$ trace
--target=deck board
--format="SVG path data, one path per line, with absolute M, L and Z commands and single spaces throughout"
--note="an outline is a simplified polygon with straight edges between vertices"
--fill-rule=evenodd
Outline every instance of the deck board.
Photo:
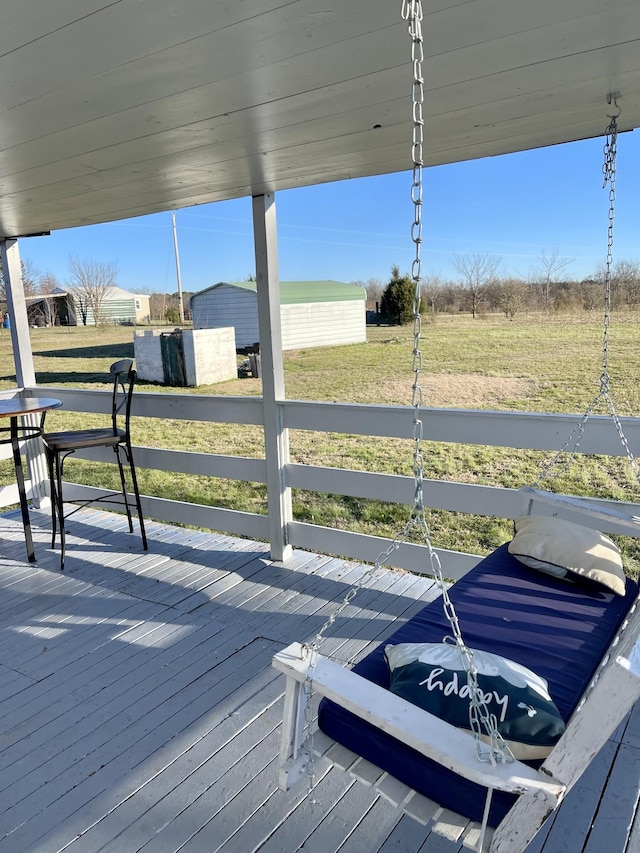
M 317 784 L 311 803 L 303 784 L 288 794 L 278 790 L 276 768 L 285 684 L 269 664 L 273 653 L 293 641 L 312 639 L 354 583 L 367 582 L 330 628 L 322 651 L 346 662 L 360 657 L 438 593 L 431 580 L 296 550 L 286 565 L 270 561 L 264 544 L 148 522 L 149 552 L 141 552 L 138 534 L 129 534 L 123 517 L 93 509 L 79 511 L 69 523 L 66 571 L 59 572 L 59 553 L 50 549 L 48 516 L 32 512 L 37 565 L 27 565 L 19 516 L 13 512 L 0 518 L 0 853 L 119 853 L 123 851 L 223 853 L 290 853 L 299 849 L 309 853 L 454 853 L 463 849 L 461 840 L 447 840 L 403 814 L 367 786 L 320 758 L 315 765 Z M 640 837 L 638 806 L 640 754 L 640 712 L 637 707 L 608 743 L 550 823 L 531 844 L 528 853 L 593 852 L 612 839 L 620 853 L 633 853 Z

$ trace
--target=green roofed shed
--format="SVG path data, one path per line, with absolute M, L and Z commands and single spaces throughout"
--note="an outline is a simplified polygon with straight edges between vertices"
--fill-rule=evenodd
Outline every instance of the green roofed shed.
M 291 304 L 298 304 L 314 302 L 366 301 L 366 293 L 363 287 L 329 280 L 327 281 L 293 281 L 280 283 L 280 305 Z M 232 282 L 231 286 L 242 288 L 257 293 L 256 281 Z
M 279 283 L 280 295 L 283 350 L 362 342 L 366 341 L 366 292 L 361 286 L 334 281 L 295 281 Z M 255 281 L 220 282 L 192 296 L 191 305 L 194 329 L 234 326 L 237 348 L 246 348 L 258 342 L 257 286 Z

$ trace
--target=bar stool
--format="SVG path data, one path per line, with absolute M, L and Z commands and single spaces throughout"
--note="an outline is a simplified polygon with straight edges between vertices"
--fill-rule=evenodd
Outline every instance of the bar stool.
M 95 447 L 112 447 L 116 455 L 120 478 L 122 494 L 130 532 L 133 532 L 131 508 L 127 492 L 122 452 L 129 466 L 144 551 L 148 548 L 140 497 L 130 439 L 130 410 L 136 375 L 132 359 L 121 359 L 110 366 L 110 375 L 113 379 L 111 426 L 103 428 L 45 433 L 41 436 L 44 443 L 49 475 L 52 506 L 52 547 L 54 549 L 58 525 L 60 529 L 61 557 L 61 570 L 64 570 L 65 550 L 65 519 L 72 515 L 83 506 L 112 497 L 112 493 L 83 501 L 65 517 L 64 512 L 62 488 L 63 469 L 66 458 L 78 450 Z

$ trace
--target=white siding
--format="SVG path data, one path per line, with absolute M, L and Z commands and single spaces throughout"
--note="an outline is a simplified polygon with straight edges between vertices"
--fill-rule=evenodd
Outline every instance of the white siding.
M 235 330 L 236 347 L 240 348 L 250 346 L 259 340 L 258 323 L 257 298 L 255 293 L 224 284 L 203 292 L 192 297 L 191 304 L 194 329 L 219 328 L 233 326 Z
M 283 334 L 283 350 L 366 342 L 366 327 L 365 300 L 320 303 L 290 304 L 281 307 Z
M 281 314 L 283 334 L 283 350 L 366 342 L 365 300 L 349 301 L 296 303 L 281 305 Z M 257 294 L 229 285 L 223 284 L 193 296 L 191 303 L 194 329 L 217 328 L 231 326 L 235 327 L 236 347 L 241 348 L 250 346 L 259 340 L 258 329 Z
M 134 298 L 132 297 L 128 299 L 113 299 L 105 298 L 100 305 L 100 322 L 103 324 L 121 324 L 128 323 L 134 325 L 136 318 L 136 312 Z M 93 318 L 92 311 L 88 314 Z

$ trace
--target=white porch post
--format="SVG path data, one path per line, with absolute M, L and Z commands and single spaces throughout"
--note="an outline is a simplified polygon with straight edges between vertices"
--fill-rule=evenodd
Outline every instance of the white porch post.
M 21 388 L 35 386 L 36 382 L 29 328 L 18 243 L 16 238 L 0 239 L 0 253 L 9 317 L 17 386 Z M 40 441 L 27 441 L 25 445 L 28 473 L 28 477 L 31 482 L 31 496 L 35 506 L 40 507 L 47 499 L 45 488 L 47 480 L 46 465 Z M 32 415 L 27 419 L 35 425 L 39 422 L 39 415 Z
M 283 427 L 281 415 L 277 403 L 285 398 L 277 250 L 275 197 L 273 193 L 253 197 L 252 201 L 257 289 L 257 297 L 262 378 L 269 528 L 271 555 L 274 560 L 283 561 L 291 557 L 292 549 L 288 541 L 288 524 L 292 519 L 291 490 L 285 486 L 285 467 L 289 460 L 289 445 L 288 430 Z
M 0 239 L 0 248 L 8 309 L 11 327 L 11 335 L 16 373 L 17 387 L 29 387 L 35 385 L 35 375 L 22 277 L 22 272 L 17 238 Z

